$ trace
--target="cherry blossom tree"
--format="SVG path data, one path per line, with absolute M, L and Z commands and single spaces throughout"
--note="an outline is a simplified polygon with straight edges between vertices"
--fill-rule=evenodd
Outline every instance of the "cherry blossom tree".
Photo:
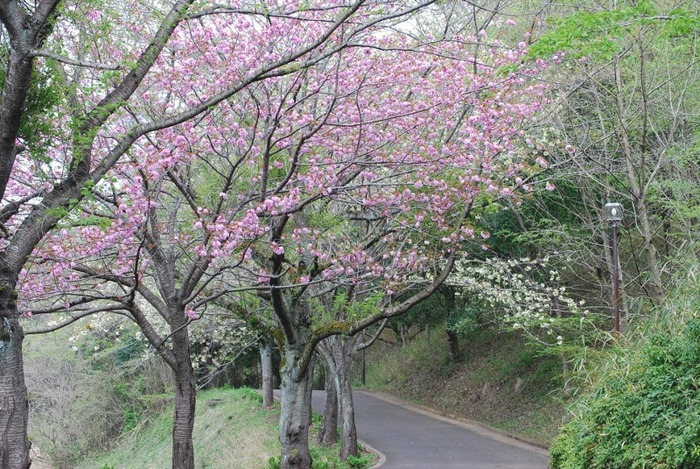
M 349 47 L 357 47 L 383 23 L 391 22 L 431 2 L 339 1 L 313 2 L 233 2 L 228 7 L 190 0 L 167 2 L 102 2 L 95 6 L 69 4 L 61 5 L 55 0 L 41 0 L 31 4 L 11 0 L 0 5 L 0 18 L 8 50 L 0 113 L 2 136 L 0 174 L 0 219 L 4 236 L 0 256 L 0 341 L 0 426 L 2 433 L 0 460 L 4 468 L 29 468 L 26 392 L 23 378 L 22 349 L 23 334 L 17 307 L 18 287 L 24 299 L 31 301 L 35 291 L 20 282 L 20 272 L 37 245 L 63 218 L 69 225 L 82 224 L 88 237 L 100 238 L 97 220 L 108 220 L 110 234 L 98 244 L 123 242 L 123 258 L 110 267 L 119 269 L 142 264 L 133 260 L 143 254 L 168 257 L 160 244 L 149 245 L 148 237 L 160 233 L 158 209 L 148 198 L 135 197 L 129 192 L 156 184 L 165 176 L 176 186 L 179 158 L 187 158 L 187 134 L 234 96 L 242 95 L 252 84 L 304 71 Z M 54 73 L 42 85 L 57 88 L 62 99 L 45 113 L 49 121 L 45 138 L 37 139 L 23 125 L 34 71 L 47 69 Z M 201 293 L 204 273 L 215 252 L 199 252 L 205 265 L 196 262 L 185 285 L 170 272 L 158 272 L 158 287 L 181 296 L 167 298 L 171 317 L 184 326 L 189 318 L 184 306 L 194 299 L 186 291 Z M 107 188 L 101 181 L 116 163 L 133 166 L 132 170 L 120 169 L 131 184 L 113 183 L 114 197 L 104 201 L 117 206 L 112 219 L 101 214 L 77 223 L 80 201 L 87 196 L 99 198 Z M 217 232 L 222 224 L 201 212 L 201 229 Z M 53 243 L 43 247 L 61 257 L 67 245 Z M 130 210 L 139 223 L 118 226 Z M 235 142 L 245 145 L 245 128 L 237 133 Z M 128 240 L 142 238 L 138 249 Z M 192 464 L 187 450 L 183 464 Z M 118 197 L 131 200 L 122 207 Z M 221 144 L 212 137 L 211 148 Z M 248 210 L 251 220 L 258 213 Z M 129 286 L 134 293 L 140 284 Z M 245 217 L 235 221 L 246 224 Z
M 96 302 L 101 310 L 107 294 L 143 326 L 136 300 L 139 296 L 155 306 L 171 327 L 173 353 L 180 354 L 186 377 L 188 366 L 187 324 L 208 303 L 238 290 L 253 290 L 269 302 L 280 325 L 275 336 L 283 351 L 281 425 L 282 467 L 309 467 L 308 436 L 312 355 L 318 342 L 333 335 L 352 334 L 386 318 L 396 316 L 431 294 L 445 279 L 468 243 L 480 242 L 470 217 L 475 207 L 528 189 L 523 177 L 536 166 L 525 141 L 527 122 L 541 106 L 543 86 L 529 79 L 538 69 L 517 67 L 525 51 L 497 48 L 477 58 L 467 52 L 468 37 L 437 44 L 417 44 L 403 36 L 372 32 L 360 42 L 306 66 L 258 80 L 191 122 L 154 132 L 114 167 L 115 178 L 91 187 L 91 199 L 75 210 L 37 255 L 34 269 L 25 272 L 39 279 L 31 290 L 58 291 L 68 306 Z M 173 46 L 175 57 L 166 54 L 156 70 L 169 81 L 144 91 L 152 113 L 197 103 L 207 86 L 180 94 L 178 50 Z M 325 296 L 340 298 L 359 291 L 362 298 L 381 292 L 371 311 L 338 301 L 332 309 L 319 302 Z M 239 67 L 202 47 L 195 54 L 180 58 L 185 62 L 207 56 L 213 73 L 227 65 L 227 76 Z M 392 300 L 408 289 L 417 292 L 398 304 Z M 193 409 L 192 392 L 185 392 L 186 408 Z M 162 337 L 154 339 L 164 354 Z M 109 291 L 106 281 L 119 286 Z M 182 428 L 191 428 L 188 416 Z M 78 246 L 64 245 L 78 239 Z M 186 35 L 197 35 L 194 27 Z
M 132 39 L 129 50 L 121 50 L 116 43 L 105 45 L 97 35 L 91 46 L 79 47 L 79 34 L 91 29 L 87 18 L 95 13 L 76 6 L 60 8 L 56 0 L 44 0 L 31 5 L 14 1 L 2 2 L 0 16 L 8 50 L 0 108 L 0 130 L 3 134 L 0 149 L 0 194 L 2 198 L 0 217 L 4 233 L 0 255 L 0 428 L 0 464 L 7 468 L 27 468 L 30 464 L 27 434 L 27 398 L 23 375 L 22 348 L 23 334 L 17 311 L 17 286 L 19 273 L 34 248 L 74 202 L 82 196 L 84 185 L 98 181 L 124 152 L 146 129 L 115 124 L 122 115 L 123 103 L 129 100 L 148 72 L 192 1 L 175 2 L 168 9 L 156 13 L 162 18 L 137 34 L 123 33 Z M 42 56 L 64 65 L 66 72 L 73 67 L 76 72 L 70 77 L 64 77 L 75 85 L 72 94 L 65 99 L 66 109 L 61 113 L 55 110 L 50 114 L 56 123 L 47 140 L 37 141 L 23 124 L 33 77 L 42 64 L 36 64 Z M 99 45 L 119 60 L 117 65 L 103 65 L 93 60 Z M 96 143 L 112 137 L 118 138 L 118 145 L 100 145 Z M 86 28 L 74 27 L 77 18 L 85 18 Z M 45 86 L 57 86 L 61 73 L 57 71 L 54 83 L 44 83 Z M 68 51 L 72 57 L 58 55 L 59 50 Z M 50 145 L 40 149 L 26 147 L 32 145 Z
M 262 204 L 257 213 L 268 225 L 268 243 L 251 245 L 251 260 L 260 270 L 250 282 L 269 287 L 269 298 L 280 324 L 279 339 L 283 350 L 281 423 L 282 467 L 308 467 L 311 459 L 307 448 L 310 401 L 310 366 L 316 344 L 328 336 L 353 334 L 385 318 L 396 316 L 430 295 L 446 279 L 456 259 L 470 241 L 480 244 L 469 217 L 475 207 L 495 197 L 510 197 L 525 187 L 523 175 L 536 166 L 524 141 L 524 126 L 541 104 L 541 85 L 529 83 L 524 73 L 508 73 L 506 67 L 518 62 L 521 51 L 493 51 L 480 61 L 466 53 L 462 42 L 444 43 L 433 49 L 384 38 L 374 48 L 357 51 L 352 58 L 352 75 L 337 73 L 345 94 L 331 93 L 333 107 L 314 105 L 313 128 L 285 140 L 286 159 L 265 161 L 259 172 Z M 341 307 L 341 316 L 318 301 L 332 291 L 386 292 L 374 310 L 353 314 L 353 308 Z M 423 286 L 399 304 L 391 300 L 419 283 Z M 279 155 L 282 150 L 276 145 L 268 145 L 262 154 Z M 277 162 L 280 170 L 275 180 L 268 177 Z M 280 119 L 281 135 L 292 135 Z

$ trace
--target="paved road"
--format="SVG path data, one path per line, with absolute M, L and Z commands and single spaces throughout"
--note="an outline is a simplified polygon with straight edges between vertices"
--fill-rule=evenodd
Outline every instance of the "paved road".
M 543 469 L 547 467 L 548 455 L 546 451 L 488 430 L 478 425 L 458 422 L 435 415 L 395 399 L 363 392 L 354 392 L 358 438 L 385 454 L 386 460 L 380 469 L 492 469 L 496 468 L 519 469 Z M 324 391 L 314 391 L 313 406 L 316 411 L 323 412 Z

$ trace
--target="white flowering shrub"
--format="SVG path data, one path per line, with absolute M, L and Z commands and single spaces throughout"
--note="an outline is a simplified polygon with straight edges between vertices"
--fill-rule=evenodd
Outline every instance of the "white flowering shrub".
M 256 345 L 259 339 L 259 333 L 249 329 L 244 322 L 217 308 L 210 308 L 205 312 L 197 314 L 189 327 L 192 362 L 199 385 L 206 385 L 211 378 L 232 362 L 246 350 Z M 90 316 L 89 320 L 84 320 L 68 339 L 73 351 L 85 358 L 103 358 L 117 366 L 133 360 L 143 362 L 156 358 L 157 353 L 138 327 L 122 315 L 103 313 Z M 158 321 L 154 312 L 146 310 L 160 337 L 168 337 L 167 324 L 163 321 Z M 67 319 L 59 315 L 49 325 L 62 323 Z
M 461 261 L 457 263 L 448 283 L 457 289 L 457 294 L 461 299 L 461 309 L 464 314 L 457 316 L 452 322 L 452 328 L 460 332 L 475 328 L 475 324 L 493 320 L 500 326 L 508 329 L 521 331 L 537 344 L 547 346 L 562 345 L 573 324 L 580 328 L 584 324 L 589 322 L 587 318 L 589 312 L 585 309 L 583 300 L 577 301 L 568 295 L 557 270 L 551 267 L 549 257 L 539 259 L 520 258 L 507 260 L 492 258 L 476 263 L 472 261 Z

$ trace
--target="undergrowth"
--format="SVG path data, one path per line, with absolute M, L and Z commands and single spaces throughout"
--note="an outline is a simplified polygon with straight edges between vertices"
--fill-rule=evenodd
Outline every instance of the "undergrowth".
M 608 374 L 595 383 L 592 393 L 580 400 L 575 407 L 576 417 L 564 427 L 552 447 L 552 467 L 560 469 L 617 468 L 700 468 L 700 319 L 690 319 L 681 334 L 665 328 L 633 344 L 628 344 L 611 353 L 610 361 L 612 365 Z
M 267 460 L 280 452 L 277 436 L 278 409 L 266 410 L 261 407 L 262 398 L 259 392 L 245 388 L 237 389 L 222 388 L 198 393 L 194 437 L 195 464 L 198 469 L 218 469 L 222 468 L 243 469 L 263 468 Z M 172 409 L 167 409 L 152 419 L 148 425 L 140 426 L 130 433 L 123 435 L 111 451 L 91 457 L 77 464 L 75 469 L 90 469 L 106 467 L 122 468 L 135 467 L 142 469 L 165 469 L 170 467 L 172 450 Z

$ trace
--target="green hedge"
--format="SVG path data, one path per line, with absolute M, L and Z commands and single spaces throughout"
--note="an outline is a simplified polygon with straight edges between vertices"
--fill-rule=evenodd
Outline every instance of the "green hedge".
M 575 418 L 565 426 L 551 447 L 551 466 L 558 469 L 625 468 L 700 468 L 700 320 L 691 320 L 680 337 L 658 334 L 650 338 L 638 351 L 629 356 L 627 366 L 619 367 L 600 382 L 592 393 L 581 400 Z

